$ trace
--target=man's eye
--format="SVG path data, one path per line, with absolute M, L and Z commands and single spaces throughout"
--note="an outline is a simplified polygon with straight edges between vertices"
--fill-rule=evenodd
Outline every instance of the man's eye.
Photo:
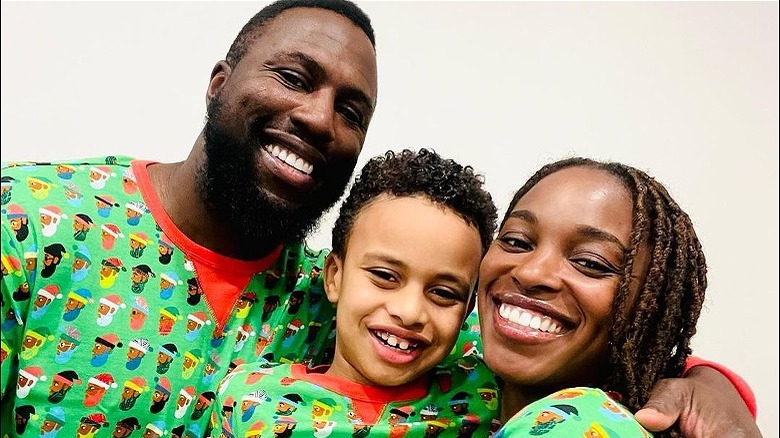
M 340 114 L 352 125 L 360 128 L 364 128 L 365 124 L 365 118 L 361 112 L 353 107 L 349 105 L 343 105 L 339 110 Z
M 298 73 L 291 70 L 278 70 L 278 74 L 284 83 L 292 88 L 298 89 L 306 91 L 311 91 L 308 83 L 304 77 Z

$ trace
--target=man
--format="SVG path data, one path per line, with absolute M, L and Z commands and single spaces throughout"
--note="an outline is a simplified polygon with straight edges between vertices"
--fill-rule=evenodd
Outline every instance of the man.
M 342 0 L 319 2 L 287 0 L 266 7 L 250 20 L 235 39 L 225 59 L 215 65 L 207 88 L 208 118 L 187 159 L 178 163 L 158 164 L 112 157 L 68 166 L 68 186 L 60 182 L 62 166 L 9 167 L 2 172 L 22 181 L 30 179 L 53 181 L 46 193 L 17 184 L 8 191 L 9 201 L 28 212 L 57 209 L 61 220 L 91 216 L 97 229 L 124 222 L 122 233 L 158 243 L 160 251 L 135 251 L 128 240 L 117 240 L 115 245 L 104 245 L 100 233 L 74 236 L 71 225 L 42 231 L 40 215 L 28 215 L 31 233 L 22 243 L 9 228 L 12 218 L 3 217 L 4 254 L 22 260 L 35 239 L 40 267 L 54 247 L 61 265 L 30 285 L 35 290 L 58 289 L 64 295 L 77 293 L 84 311 L 80 317 L 66 313 L 66 300 L 51 300 L 46 318 L 32 319 L 32 294 L 13 294 L 29 278 L 21 272 L 3 276 L 3 314 L 12 309 L 18 323 L 3 325 L 2 340 L 10 349 L 2 364 L 2 431 L 14 431 L 14 406 L 30 405 L 43 414 L 51 405 L 62 408 L 64 421 L 58 436 L 75 436 L 81 419 L 103 413 L 100 424 L 137 433 L 152 426 L 169 432 L 180 426 L 206 434 L 209 412 L 195 412 L 195 395 L 213 393 L 229 367 L 205 375 L 206 364 L 264 360 L 320 361 L 335 312 L 328 305 L 306 313 L 311 279 L 321 288 L 321 280 L 309 274 L 313 266 L 320 268 L 326 254 L 309 250 L 300 242 L 324 212 L 340 198 L 356 165 L 376 103 L 377 79 L 373 31 L 368 17 L 355 4 Z M 85 381 L 94 375 L 111 375 L 111 380 L 90 379 L 102 393 L 96 404 L 57 404 L 49 399 L 49 384 L 16 388 L 20 369 L 40 369 L 40 376 L 58 376 L 57 342 L 41 342 L 36 355 L 22 354 L 22 343 L 31 330 L 60 334 L 67 323 L 89 341 L 113 332 L 119 352 L 94 361 L 89 348 L 75 350 L 67 369 Z M 151 410 L 153 391 L 135 390 L 131 404 L 125 395 L 128 382 L 167 382 L 169 394 L 191 396 L 175 409 Z M 128 223 L 121 210 L 100 212 L 97 203 L 69 204 L 64 191 L 75 188 L 87 198 L 110 199 L 114 205 L 145 205 L 149 212 Z M 144 340 L 145 351 L 172 352 L 169 366 L 159 368 L 155 360 L 127 364 L 133 340 Z M 86 253 L 112 267 L 110 281 L 96 268 L 74 277 L 71 267 L 76 253 Z M 262 320 L 263 305 L 236 304 L 243 297 L 274 297 L 280 304 Z M 136 288 L 138 266 L 162 279 Z M 285 330 L 296 319 L 302 331 L 281 348 Z M 139 297 L 145 314 L 159 315 L 160 321 L 138 321 L 135 312 Z M 255 348 L 257 332 L 277 333 L 263 348 Z M 133 174 L 139 190 L 127 190 L 121 175 Z M 280 273 L 279 281 L 265 283 L 264 272 Z M 303 333 L 309 326 L 323 328 L 312 338 Z M 138 427 L 126 428 L 126 418 L 137 418 Z M 40 424 L 24 429 L 26 435 L 39 432 Z M 199 300 L 193 300 L 187 288 L 202 292 Z M 67 397 L 84 398 L 84 392 Z M 99 318 L 109 310 L 111 318 Z M 288 312 L 291 305 L 301 310 Z
M 37 277 L 33 290 L 55 283 L 64 294 L 78 294 L 80 308 L 90 307 L 84 314 L 95 315 L 101 298 L 118 293 L 124 303 L 140 303 L 117 309 L 111 322 L 98 332 L 94 318 L 65 311 L 66 300 L 55 300 L 46 320 L 51 333 L 63 332 L 65 323 L 86 339 L 111 331 L 127 339 L 146 338 L 154 349 L 172 352 L 170 364 L 158 367 L 155 361 L 144 361 L 134 371 L 125 368 L 126 352 L 113 355 L 97 368 L 90 364 L 90 348 L 73 349 L 67 367 L 85 378 L 109 370 L 119 383 L 141 376 L 170 381 L 169 393 L 178 394 L 191 385 L 197 394 L 212 390 L 230 368 L 226 365 L 205 376 L 206 358 L 217 358 L 221 364 L 267 360 L 320 361 L 332 332 L 333 308 L 324 304 L 312 308 L 308 294 L 296 315 L 288 312 L 290 294 L 296 290 L 322 289 L 321 278 L 306 273 L 321 267 L 326 252 L 313 252 L 300 243 L 322 213 L 340 197 L 356 164 L 376 102 L 377 86 L 373 30 L 367 16 L 347 1 L 284 0 L 262 9 L 238 34 L 225 59 L 214 66 L 207 89 L 208 118 L 187 159 L 178 163 L 152 163 L 111 157 L 86 163 L 79 159 L 65 186 L 53 165 L 3 168 L 3 177 L 25 182 L 30 177 L 54 182 L 46 193 L 11 184 L 3 199 L 29 213 L 55 204 L 69 220 L 86 215 L 94 219 L 95 227 L 122 222 L 122 212 L 90 202 L 68 203 L 64 190 L 78 191 L 87 199 L 109 199 L 118 206 L 142 202 L 149 210 L 123 234 L 142 236 L 145 243 L 158 242 L 158 251 L 136 252 L 127 239 L 106 250 L 97 232 L 74 238 L 71 227 L 58 227 L 51 236 L 44 236 L 34 214 L 27 215 L 31 234 L 23 239 L 9 227 L 9 219 L 3 214 L 3 238 L 2 314 L 14 314 L 18 324 L 3 325 L 2 341 L 11 348 L 2 364 L 2 431 L 11 430 L 13 406 L 29 405 L 13 393 L 19 369 L 39 365 L 45 375 L 54 375 L 55 342 L 45 344 L 34 358 L 17 363 L 25 330 L 30 312 L 29 296 L 18 301 L 11 297 L 26 279 L 10 260 L 21 260 L 33 240 L 37 240 L 39 267 L 45 264 L 47 248 L 56 248 L 65 265 Z M 140 430 L 171 431 L 186 423 L 206 432 L 207 413 L 195 420 L 189 411 L 177 419 L 172 408 L 151 412 L 151 390 L 127 412 L 119 409 L 122 391 L 107 387 L 107 394 L 96 407 L 66 410 L 62 436 L 75 434 L 80 420 L 102 412 L 113 428 L 129 417 L 137 418 Z M 188 300 L 187 287 L 176 287 L 170 297 L 150 282 L 144 290 L 133 289 L 132 267 L 141 265 L 158 274 L 174 272 L 180 281 L 203 291 L 201 300 Z M 111 285 L 101 281 L 99 268 L 74 277 L 69 256 L 89 253 L 94 260 L 118 260 L 127 268 L 117 271 Z M 204 312 L 212 323 L 191 341 L 185 337 L 187 321 L 175 322 L 195 312 Z M 676 413 L 687 406 L 695 380 L 685 379 L 674 397 L 665 394 L 661 402 L 681 404 L 667 409 Z M 272 309 L 256 304 L 239 317 L 234 306 L 244 292 L 255 294 L 258 303 L 279 303 Z M 725 391 L 735 391 L 719 373 L 700 366 Z M 159 322 L 138 318 L 137 307 L 146 315 L 159 315 L 171 330 L 158 330 Z M 283 334 L 296 318 L 301 329 L 291 342 Z M 698 425 L 696 412 L 685 412 L 687 421 Z M 269 340 L 262 348 L 254 348 L 261 333 Z M 709 396 L 715 407 L 723 409 L 725 401 Z M 201 351 L 195 361 L 184 352 Z M 317 328 L 316 336 L 307 336 L 309 328 Z M 48 391 L 44 384 L 33 391 Z M 126 185 L 131 174 L 133 187 Z

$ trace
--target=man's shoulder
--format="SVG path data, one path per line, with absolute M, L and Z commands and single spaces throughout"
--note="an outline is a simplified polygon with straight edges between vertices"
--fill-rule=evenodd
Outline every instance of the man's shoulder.
M 32 173 L 39 171 L 53 170 L 58 166 L 70 166 L 77 170 L 90 166 L 97 166 L 120 167 L 124 168 L 129 167 L 134 159 L 133 157 L 118 155 L 66 159 L 49 161 L 28 161 L 22 160 L 4 161 L 0 164 L 2 167 L 4 177 L 7 172 Z

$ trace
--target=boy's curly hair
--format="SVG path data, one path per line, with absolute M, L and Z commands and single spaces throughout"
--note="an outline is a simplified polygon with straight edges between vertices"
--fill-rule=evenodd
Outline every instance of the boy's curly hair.
M 332 233 L 332 249 L 335 254 L 345 255 L 347 242 L 356 218 L 364 207 L 370 204 L 374 199 L 383 194 L 395 196 L 423 196 L 438 204 L 454 211 L 469 224 L 475 226 L 479 232 L 484 254 L 491 243 L 496 226 L 497 216 L 496 208 L 491 196 L 483 187 L 484 181 L 483 176 L 474 173 L 473 167 L 462 165 L 451 159 L 444 159 L 434 151 L 423 148 L 416 152 L 406 149 L 398 153 L 389 151 L 368 161 L 356 178 L 347 198 L 342 205 Z

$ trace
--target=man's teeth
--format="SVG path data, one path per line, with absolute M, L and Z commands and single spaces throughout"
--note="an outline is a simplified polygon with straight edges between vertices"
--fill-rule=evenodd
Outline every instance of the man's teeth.
M 417 343 L 412 343 L 407 340 L 401 338 L 401 339 L 387 332 L 381 331 L 374 331 L 375 335 L 383 340 L 387 344 L 398 349 L 406 351 L 417 347 Z
M 273 156 L 284 162 L 299 171 L 309 176 L 313 170 L 313 165 L 309 163 L 294 153 L 277 145 L 266 146 L 266 150 Z
M 536 330 L 544 332 L 556 334 L 562 332 L 562 326 L 546 316 L 537 314 L 513 305 L 502 303 L 499 309 L 499 315 L 503 318 L 508 320 L 516 324 Z

